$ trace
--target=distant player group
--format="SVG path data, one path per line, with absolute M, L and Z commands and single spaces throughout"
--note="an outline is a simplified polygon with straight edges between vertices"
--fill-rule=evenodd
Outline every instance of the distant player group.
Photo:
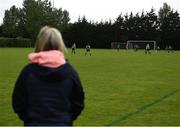
M 88 53 L 90 56 L 92 55 L 91 51 L 91 47 L 89 43 L 88 43 L 85 48 L 86 49 L 85 52 L 85 57 Z M 71 54 L 75 54 L 76 52 L 76 44 L 74 42 L 71 49 L 73 50 L 71 50 Z
M 151 49 L 149 44 L 147 44 L 145 50 L 145 54 L 151 54 L 150 48 Z M 168 46 L 166 46 L 165 50 L 169 51 L 168 52 L 168 53 L 173 52 L 172 46 L 170 45 Z M 160 51 L 160 47 L 158 45 L 156 49 L 158 51 Z
M 145 49 L 145 54 L 151 54 L 151 49 L 150 44 L 146 44 Z M 165 49 L 168 53 L 173 52 L 173 49 L 171 45 L 167 45 L 165 48 Z M 136 44 L 134 44 L 133 49 L 136 53 L 137 52 L 139 48 L 140 47 Z M 117 44 L 117 48 L 116 48 L 118 52 L 120 50 L 120 46 L 121 45 Z M 158 45 L 156 48 L 156 51 L 160 51 L 160 47 Z M 128 50 L 129 48 L 128 44 L 126 44 L 125 49 Z
M 92 54 L 91 51 L 91 47 L 89 43 L 87 43 L 87 45 L 85 47 L 85 57 L 88 53 L 91 57 Z M 145 49 L 145 54 L 151 54 L 151 49 L 150 44 L 146 44 Z M 73 43 L 72 48 L 71 46 L 72 51 L 71 49 L 71 54 L 76 54 L 76 43 Z M 167 45 L 165 49 L 168 53 L 173 52 L 172 46 L 170 45 L 168 47 Z M 137 52 L 139 48 L 139 47 L 136 43 L 134 46 L 134 51 Z M 120 50 L 120 46 L 118 43 L 117 48 L 118 52 Z M 160 47 L 158 45 L 156 48 L 157 51 L 160 51 Z M 126 45 L 126 49 L 128 49 L 128 45 Z

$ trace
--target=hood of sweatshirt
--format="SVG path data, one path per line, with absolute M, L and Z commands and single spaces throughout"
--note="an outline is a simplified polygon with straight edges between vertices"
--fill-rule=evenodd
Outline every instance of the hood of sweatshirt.
M 68 76 L 69 76 L 72 70 L 72 68 L 70 64 L 66 63 L 63 53 L 55 50 L 53 51 L 48 51 L 37 53 L 30 53 L 28 57 L 31 62 L 32 62 L 31 66 L 33 71 L 32 72 L 36 77 L 37 78 L 44 81 L 50 82 L 54 82 L 58 81 L 63 80 Z
M 42 66 L 52 68 L 56 68 L 65 64 L 66 62 L 64 56 L 65 55 L 61 52 L 56 50 L 52 50 L 50 51 L 44 51 L 37 53 L 30 53 L 28 56 L 29 60 L 33 63 L 36 63 Z

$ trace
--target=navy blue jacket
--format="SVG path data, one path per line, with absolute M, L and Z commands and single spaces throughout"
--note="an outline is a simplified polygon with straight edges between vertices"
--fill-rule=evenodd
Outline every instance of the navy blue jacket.
M 67 63 L 57 68 L 51 68 L 39 66 L 38 64 L 33 64 L 29 64 L 23 69 L 18 78 L 15 85 L 12 97 L 12 103 L 14 112 L 18 114 L 19 118 L 24 121 L 24 124 L 32 126 L 36 125 L 45 126 L 57 126 L 55 125 L 72 126 L 73 122 L 81 112 L 84 107 L 84 94 L 80 79 L 77 73 L 71 65 Z

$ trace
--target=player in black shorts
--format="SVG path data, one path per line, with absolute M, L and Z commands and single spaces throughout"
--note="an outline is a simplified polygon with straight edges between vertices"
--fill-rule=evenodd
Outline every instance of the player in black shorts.
M 91 57 L 91 50 L 90 52 L 91 46 L 90 47 L 89 42 L 86 46 L 86 50 L 85 54 L 86 56 L 88 52 Z
M 74 42 L 72 46 L 72 50 L 71 54 L 75 54 L 76 46 L 76 44 Z

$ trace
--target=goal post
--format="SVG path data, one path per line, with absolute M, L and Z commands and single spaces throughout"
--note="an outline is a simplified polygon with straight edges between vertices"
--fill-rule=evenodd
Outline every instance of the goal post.
M 156 45 L 157 47 L 156 42 L 157 41 L 151 40 L 129 40 L 127 41 L 128 49 L 134 49 L 135 46 L 138 46 L 140 50 L 141 49 L 145 49 L 146 45 L 149 44 L 151 49 L 157 50 L 156 49 Z

